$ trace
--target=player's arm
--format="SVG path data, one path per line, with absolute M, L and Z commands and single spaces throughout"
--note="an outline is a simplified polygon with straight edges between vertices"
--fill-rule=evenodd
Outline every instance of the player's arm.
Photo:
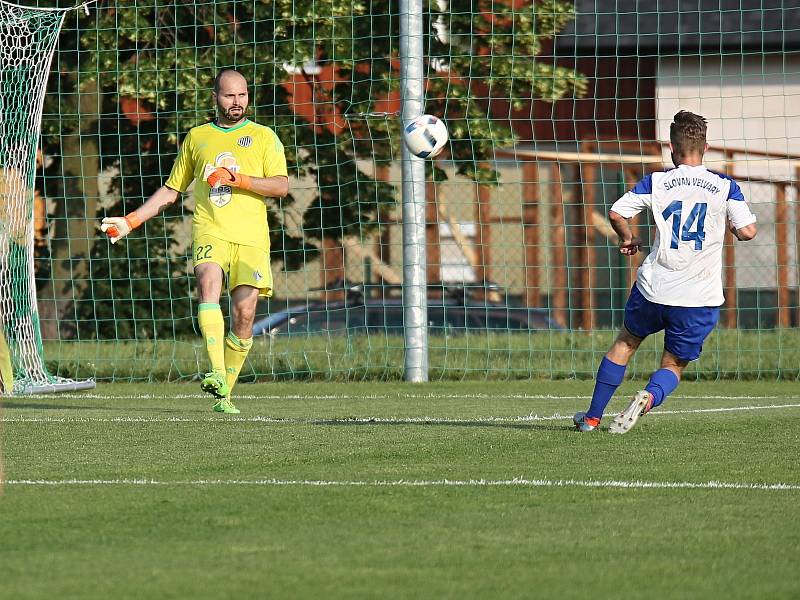
M 252 176 L 232 171 L 223 167 L 218 167 L 210 172 L 206 172 L 205 179 L 212 188 L 222 185 L 250 191 L 261 196 L 279 198 L 286 196 L 289 190 L 289 186 L 284 149 L 280 139 L 272 131 L 268 130 L 263 157 L 264 161 L 261 173 L 266 177 Z
M 181 145 L 170 175 L 163 186 L 157 189 L 142 206 L 124 217 L 107 217 L 102 220 L 101 230 L 108 235 L 112 244 L 124 237 L 147 220 L 159 214 L 176 201 L 180 193 L 185 192 L 195 177 L 194 168 L 195 161 L 193 148 L 194 144 L 191 130 Z
M 747 241 L 751 240 L 756 236 L 757 232 L 757 228 L 755 224 L 756 223 L 752 223 L 737 229 L 733 223 L 729 223 L 729 229 L 736 238 L 741 241 Z
M 288 194 L 289 188 L 289 182 L 288 177 L 282 176 L 274 176 L 266 178 L 250 178 L 253 185 L 252 191 L 266 197 L 284 197 Z
M 642 242 L 631 230 L 628 220 L 647 208 L 651 205 L 652 189 L 652 175 L 646 175 L 636 186 L 621 197 L 611 207 L 608 214 L 611 225 L 619 239 L 619 246 L 621 254 L 628 256 L 634 255 L 640 250 Z
M 178 192 L 166 186 L 162 186 L 152 194 L 144 204 L 124 217 L 104 217 L 101 224 L 101 230 L 108 235 L 112 244 L 126 236 L 144 222 L 162 212 L 176 201 L 179 196 Z
M 228 186 L 249 191 L 267 197 L 283 197 L 287 195 L 289 190 L 288 177 L 280 175 L 265 178 L 250 176 L 232 171 L 224 167 L 218 167 L 210 173 L 206 180 L 212 188 L 220 186 Z
M 609 212 L 609 219 L 611 225 L 619 239 L 619 244 L 620 252 L 625 255 L 634 255 L 640 250 L 642 243 L 641 239 L 634 235 L 628 223 L 628 219 L 612 209 Z
M 730 181 L 727 202 L 727 206 L 728 228 L 735 237 L 741 241 L 747 241 L 751 240 L 756 236 L 757 230 L 756 223 L 757 219 L 750 209 L 745 200 L 744 194 L 739 186 L 732 178 L 728 178 Z

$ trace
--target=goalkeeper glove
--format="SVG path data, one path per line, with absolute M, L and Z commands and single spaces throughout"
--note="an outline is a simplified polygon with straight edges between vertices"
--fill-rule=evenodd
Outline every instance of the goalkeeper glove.
M 112 244 L 126 236 L 134 229 L 140 226 L 142 222 L 136 213 L 133 212 L 124 217 L 107 217 L 103 218 L 100 228 L 102 232 L 107 234 Z
M 236 172 L 224 167 L 218 167 L 210 173 L 206 180 L 212 188 L 216 188 L 220 186 L 228 186 L 245 190 L 252 190 L 250 177 L 246 175 Z

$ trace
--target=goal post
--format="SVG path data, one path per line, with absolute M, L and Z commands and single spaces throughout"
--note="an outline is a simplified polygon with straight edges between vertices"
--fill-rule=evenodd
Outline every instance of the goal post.
M 0 155 L 0 320 L 13 374 L 13 393 L 38 393 L 54 391 L 94 388 L 94 381 L 77 381 L 52 375 L 45 366 L 34 275 L 34 177 L 46 83 L 61 26 L 69 9 L 61 10 L 28 8 L 0 1 Z
M 405 337 L 404 379 L 409 382 L 420 383 L 428 381 L 427 284 L 425 237 L 426 169 L 423 159 L 414 156 L 404 144 L 402 150 L 403 262 L 403 290 Z M 424 113 L 424 95 L 423 0 L 400 0 L 400 47 L 402 120 L 403 127 Z

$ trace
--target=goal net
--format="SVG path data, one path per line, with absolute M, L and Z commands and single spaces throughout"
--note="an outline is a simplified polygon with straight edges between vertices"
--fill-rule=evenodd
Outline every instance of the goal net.
M 3 310 L 10 344 L 16 348 L 19 370 L 46 381 L 32 295 L 36 284 L 45 355 L 55 375 L 112 381 L 189 380 L 207 369 L 205 349 L 198 335 L 191 251 L 192 193 L 112 247 L 96 228 L 100 218 L 132 212 L 166 180 L 186 132 L 213 118 L 212 81 L 219 68 L 236 67 L 250 82 L 249 119 L 274 129 L 286 148 L 291 195 L 268 203 L 275 294 L 257 308 L 257 335 L 242 377 L 260 381 L 282 379 L 400 379 L 403 365 L 402 244 L 399 3 L 282 0 L 178 2 L 127 0 L 99 3 L 90 16 L 75 11 L 66 18 L 45 99 L 39 177 L 33 175 L 40 95 L 58 16 L 30 13 L 32 35 L 8 15 L 3 22 L 3 152 L 13 151 L 20 171 L 13 195 L 26 220 L 8 222 L 3 243 L 28 240 L 3 258 L 4 274 L 18 268 L 25 276 L 3 279 Z M 800 317 L 798 169 L 800 165 L 800 13 L 788 3 L 743 0 L 712 11 L 670 0 L 644 11 L 642 2 L 619 0 L 611 11 L 595 0 L 478 1 L 428 0 L 423 9 L 425 110 L 447 122 L 451 143 L 427 168 L 426 226 L 430 379 L 592 377 L 624 319 L 624 306 L 642 257 L 622 257 L 606 218 L 609 206 L 650 171 L 670 168 L 669 123 L 680 108 L 703 114 L 709 121 L 707 165 L 736 178 L 758 218 L 759 236 L 747 243 L 726 239 L 724 254 L 725 307 L 700 359 L 686 368 L 686 378 L 795 378 L 800 376 Z M 658 367 L 664 337 L 647 338 L 627 371 L 635 378 Z M 648 252 L 653 240 L 653 226 L 643 213 L 635 224 Z M 30 202 L 44 225 L 31 236 Z
M 65 11 L 30 9 L 3 2 L 0 6 L 0 321 L 5 345 L 9 347 L 14 379 L 13 392 L 51 391 L 91 387 L 94 382 L 79 382 L 51 375 L 44 364 L 43 351 L 34 275 L 34 188 L 37 150 L 39 146 L 42 109 L 49 70 Z

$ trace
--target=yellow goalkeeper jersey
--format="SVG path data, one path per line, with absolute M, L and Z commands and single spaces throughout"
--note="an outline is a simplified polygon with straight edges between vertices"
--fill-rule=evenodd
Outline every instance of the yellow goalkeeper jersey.
M 276 134 L 270 128 L 246 120 L 232 128 L 224 129 L 212 122 L 191 129 L 183 141 L 166 186 L 181 193 L 185 192 L 193 180 L 197 179 L 194 190 L 195 206 L 193 221 L 193 238 L 208 234 L 233 243 L 269 249 L 269 235 L 265 198 L 257 193 L 224 186 L 212 189 L 205 179 L 215 167 L 223 167 L 250 176 L 266 178 L 276 176 L 288 176 L 283 146 Z

